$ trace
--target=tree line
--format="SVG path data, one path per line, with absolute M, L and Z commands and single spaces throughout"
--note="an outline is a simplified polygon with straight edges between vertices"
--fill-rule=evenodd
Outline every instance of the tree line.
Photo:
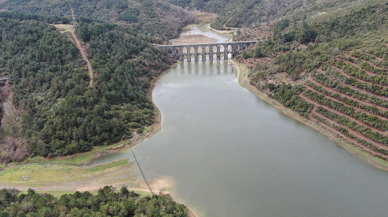
M 59 199 L 50 194 L 39 194 L 32 189 L 28 189 L 27 193 L 21 193 L 15 189 L 0 189 L 0 217 L 50 217 L 71 216 L 93 217 L 114 216 L 121 217 L 160 216 L 183 217 L 188 216 L 188 210 L 185 205 L 176 203 L 169 195 L 162 194 L 142 197 L 137 193 L 128 190 L 124 185 L 117 193 L 114 187 L 110 186 L 105 186 L 97 191 L 97 194 L 94 195 L 88 192 L 76 192 L 72 194 L 64 194 Z
M 26 14 L 34 14 L 30 16 L 35 16 L 39 15 L 46 16 L 65 17 L 56 22 L 68 23 L 71 18 L 71 8 L 73 8 L 78 22 L 90 22 L 99 20 L 111 23 L 118 23 L 132 26 L 163 40 L 167 40 L 176 37 L 184 26 L 190 23 L 194 23 L 196 18 L 194 14 L 181 8 L 175 6 L 158 0 L 146 0 L 142 1 L 138 0 L 131 1 L 123 0 L 100 0 L 88 1 L 66 0 L 61 1 L 41 0 L 10 0 L 0 4 L 0 9 L 5 9 L 11 12 Z

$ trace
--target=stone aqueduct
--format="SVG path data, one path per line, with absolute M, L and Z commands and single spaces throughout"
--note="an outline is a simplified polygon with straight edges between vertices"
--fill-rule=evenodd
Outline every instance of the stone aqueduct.
M 224 59 L 228 59 L 228 54 L 231 54 L 232 59 L 237 53 L 237 52 L 242 50 L 250 46 L 250 45 L 258 43 L 258 41 L 244 41 L 240 42 L 228 42 L 222 43 L 200 44 L 176 45 L 155 45 L 165 51 L 169 53 L 175 59 L 179 58 L 182 62 L 186 55 L 187 61 L 191 63 L 191 58 L 194 54 L 194 62 L 198 62 L 200 56 L 202 57 L 202 61 L 206 61 L 206 56 L 208 55 L 211 62 L 215 54 L 218 61 L 221 59 L 221 55 L 224 54 Z M 194 48 L 194 53 L 191 52 L 192 48 Z M 201 48 L 201 52 L 199 52 L 199 48 Z M 186 49 L 186 53 L 184 53 L 184 49 Z

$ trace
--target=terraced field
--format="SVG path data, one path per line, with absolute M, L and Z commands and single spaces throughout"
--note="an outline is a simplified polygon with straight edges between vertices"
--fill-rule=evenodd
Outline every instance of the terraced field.
M 376 156 L 384 159 L 388 159 L 388 89 L 387 66 L 388 62 L 381 58 L 365 52 L 356 51 L 346 52 L 345 55 L 339 56 L 324 63 L 320 67 L 309 74 L 309 79 L 302 85 L 304 89 L 300 96 L 304 100 L 315 107 L 307 117 L 325 126 L 338 136 L 346 137 L 349 142 Z

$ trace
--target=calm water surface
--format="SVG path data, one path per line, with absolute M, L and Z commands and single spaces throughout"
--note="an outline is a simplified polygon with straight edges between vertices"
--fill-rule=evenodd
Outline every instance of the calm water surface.
M 151 179 L 167 177 L 172 183 L 171 194 L 178 201 L 184 203 L 201 217 L 235 216 L 290 217 L 345 217 L 388 216 L 388 173 L 377 169 L 367 164 L 330 141 L 326 137 L 288 117 L 258 98 L 238 84 L 232 68 L 227 61 L 216 62 L 182 63 L 162 77 L 158 82 L 153 92 L 153 100 L 161 111 L 163 131 L 148 139 L 133 149 L 147 178 Z M 94 163 L 99 163 L 121 158 L 128 158 L 133 161 L 130 151 L 106 156 Z

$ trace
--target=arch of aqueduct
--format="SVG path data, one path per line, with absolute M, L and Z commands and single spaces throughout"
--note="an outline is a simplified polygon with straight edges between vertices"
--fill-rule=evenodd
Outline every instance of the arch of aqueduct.
M 206 57 L 208 54 L 210 62 L 211 60 L 212 62 L 215 54 L 218 61 L 221 59 L 221 55 L 224 54 L 224 59 L 228 59 L 228 54 L 231 54 L 232 59 L 237 53 L 237 52 L 242 50 L 253 44 L 259 43 L 257 41 L 244 41 L 240 42 L 229 42 L 221 43 L 199 44 L 177 45 L 155 45 L 163 50 L 167 52 L 174 58 L 179 58 L 182 62 L 186 57 L 188 62 L 191 62 L 192 58 L 190 57 L 194 56 L 194 62 L 198 62 L 200 56 L 202 57 L 202 61 L 206 61 Z M 194 53 L 191 51 L 194 50 Z M 186 52 L 183 51 L 186 50 Z

